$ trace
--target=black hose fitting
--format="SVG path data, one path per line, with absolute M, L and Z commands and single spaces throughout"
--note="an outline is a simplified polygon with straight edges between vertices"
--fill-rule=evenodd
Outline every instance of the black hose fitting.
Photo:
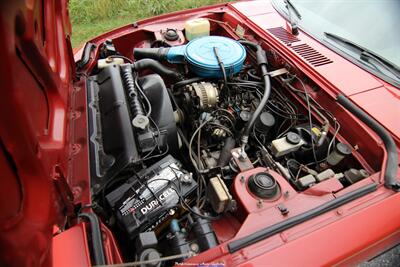
M 133 51 L 133 55 L 136 61 L 137 60 L 143 59 L 147 58 L 152 59 L 159 61 L 166 61 L 167 59 L 167 54 L 169 50 L 169 48 L 162 47 L 160 48 L 135 48 Z
M 231 137 L 227 137 L 225 140 L 225 142 L 220 154 L 217 165 L 221 167 L 222 167 L 226 166 L 229 162 L 231 158 L 231 150 L 235 148 L 235 139 Z
M 179 81 L 183 79 L 182 75 L 180 74 L 176 71 L 163 65 L 157 61 L 153 59 L 147 58 L 134 62 L 132 65 L 132 69 L 136 71 L 140 71 L 145 69 L 149 69 L 158 74 L 161 76 L 166 76 L 175 80 L 175 81 Z

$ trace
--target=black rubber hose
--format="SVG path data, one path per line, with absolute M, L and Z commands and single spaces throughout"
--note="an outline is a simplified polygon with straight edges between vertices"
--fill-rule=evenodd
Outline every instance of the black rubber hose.
M 358 107 L 346 97 L 341 94 L 337 96 L 337 101 L 344 107 L 363 122 L 374 131 L 375 131 L 382 140 L 385 146 L 387 153 L 387 160 L 384 173 L 384 182 L 386 187 L 398 190 L 399 188 L 399 183 L 397 182 L 398 160 L 397 148 L 395 143 L 392 137 L 386 130 L 386 129 L 370 116 Z
M 226 166 L 229 162 L 231 157 L 231 151 L 234 147 L 235 149 L 235 139 L 232 137 L 227 137 L 225 140 L 225 142 L 218 159 L 217 165 L 221 167 L 222 167 Z
M 239 40 L 238 42 L 244 45 L 251 47 L 255 50 L 256 54 L 256 59 L 258 66 L 262 65 L 266 65 L 268 64 L 266 54 L 265 52 L 260 45 L 252 42 Z
M 147 58 L 156 60 L 163 61 L 167 60 L 167 54 L 169 50 L 169 48 L 166 48 L 162 47 L 160 48 L 135 48 L 133 51 L 133 55 L 136 61 L 137 60 L 143 59 Z
M 338 197 L 312 209 L 300 214 L 294 216 L 270 226 L 255 232 L 247 236 L 238 239 L 229 243 L 228 248 L 230 253 L 233 253 L 243 248 L 265 239 L 271 236 L 276 234 L 309 220 L 343 205 L 368 194 L 375 191 L 377 189 L 377 185 L 373 183 L 362 187 L 343 195 Z
M 80 218 L 83 218 L 88 220 L 90 224 L 91 228 L 91 235 L 92 247 L 93 255 L 95 263 L 94 265 L 106 265 L 102 239 L 102 235 L 98 218 L 95 214 L 91 213 L 81 213 L 77 216 Z
M 147 69 L 149 69 L 158 74 L 162 76 L 166 76 L 178 81 L 182 80 L 182 76 L 176 71 L 163 65 L 157 61 L 153 59 L 151 59 L 145 58 L 147 59 L 142 59 L 133 63 L 132 67 L 135 71 L 139 71 Z
M 127 93 L 129 101 L 129 105 L 132 113 L 132 117 L 134 118 L 138 115 L 145 115 L 145 113 L 139 97 L 137 88 L 135 86 L 134 80 L 132 72 L 130 65 L 122 65 L 121 68 L 121 74 L 123 82 L 123 84 Z
M 90 54 L 91 56 L 91 52 L 97 47 L 93 43 L 87 42 L 84 48 L 81 58 L 76 64 L 77 69 L 79 70 L 83 68 L 88 64 L 91 59 Z
M 172 85 L 173 89 L 175 89 L 181 87 L 197 82 L 203 81 L 206 78 L 200 77 L 196 77 L 192 78 L 180 81 Z
M 261 75 L 264 85 L 264 93 L 260 102 L 248 123 L 244 131 L 241 139 L 243 148 L 247 144 L 250 133 L 253 126 L 256 121 L 260 115 L 267 103 L 271 92 L 271 85 L 270 78 L 268 74 L 267 65 L 267 58 L 265 52 L 260 45 L 247 41 L 238 41 L 242 44 L 250 47 L 256 50 L 256 55 L 257 65 L 259 66 Z

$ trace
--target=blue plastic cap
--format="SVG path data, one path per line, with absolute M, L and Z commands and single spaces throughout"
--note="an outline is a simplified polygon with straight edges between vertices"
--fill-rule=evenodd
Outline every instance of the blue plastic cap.
M 172 233 L 176 233 L 181 231 L 180 230 L 179 221 L 176 219 L 172 219 L 170 223 L 170 229 Z
M 224 65 L 225 71 L 228 76 L 238 73 L 242 69 L 243 63 L 246 57 L 246 49 L 238 42 L 229 38 L 218 36 L 207 36 L 192 40 L 187 45 L 183 46 L 171 47 L 167 55 L 167 60 L 171 63 L 182 63 L 184 58 L 189 65 L 190 69 L 200 77 L 217 78 L 223 77 L 222 71 L 213 48 L 217 48 L 218 54 L 221 61 Z

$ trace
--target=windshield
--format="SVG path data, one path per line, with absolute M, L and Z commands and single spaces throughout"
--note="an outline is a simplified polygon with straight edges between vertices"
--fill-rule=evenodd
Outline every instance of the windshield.
M 331 33 L 351 41 L 371 51 L 397 66 L 400 66 L 400 12 L 400 0 L 353 0 L 349 1 L 339 0 L 327 0 L 323 1 L 317 0 L 290 0 L 301 15 L 301 20 L 297 20 L 300 27 L 320 40 L 326 40 L 324 32 Z M 287 15 L 283 0 L 275 0 L 274 3 L 279 9 Z

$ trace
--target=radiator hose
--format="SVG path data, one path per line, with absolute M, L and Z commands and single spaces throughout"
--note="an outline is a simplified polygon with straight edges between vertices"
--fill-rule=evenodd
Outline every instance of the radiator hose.
M 129 100 L 129 103 L 130 109 L 132 113 L 133 118 L 134 118 L 139 115 L 143 115 L 144 117 L 145 113 L 144 110 L 139 98 L 137 88 L 135 87 L 134 80 L 131 67 L 128 65 L 125 65 L 121 66 L 121 74 L 124 86 L 127 92 Z
M 136 60 L 139 60 L 147 58 L 152 59 L 159 61 L 166 61 L 167 59 L 167 54 L 170 48 L 167 48 L 162 47 L 158 48 L 135 48 L 133 51 L 133 55 Z
M 139 71 L 147 69 L 149 69 L 158 74 L 161 76 L 165 76 L 170 78 L 176 81 L 181 81 L 183 78 L 181 74 L 180 74 L 176 71 L 163 65 L 157 61 L 153 59 L 146 58 L 135 62 L 132 65 L 132 69 L 135 71 Z

